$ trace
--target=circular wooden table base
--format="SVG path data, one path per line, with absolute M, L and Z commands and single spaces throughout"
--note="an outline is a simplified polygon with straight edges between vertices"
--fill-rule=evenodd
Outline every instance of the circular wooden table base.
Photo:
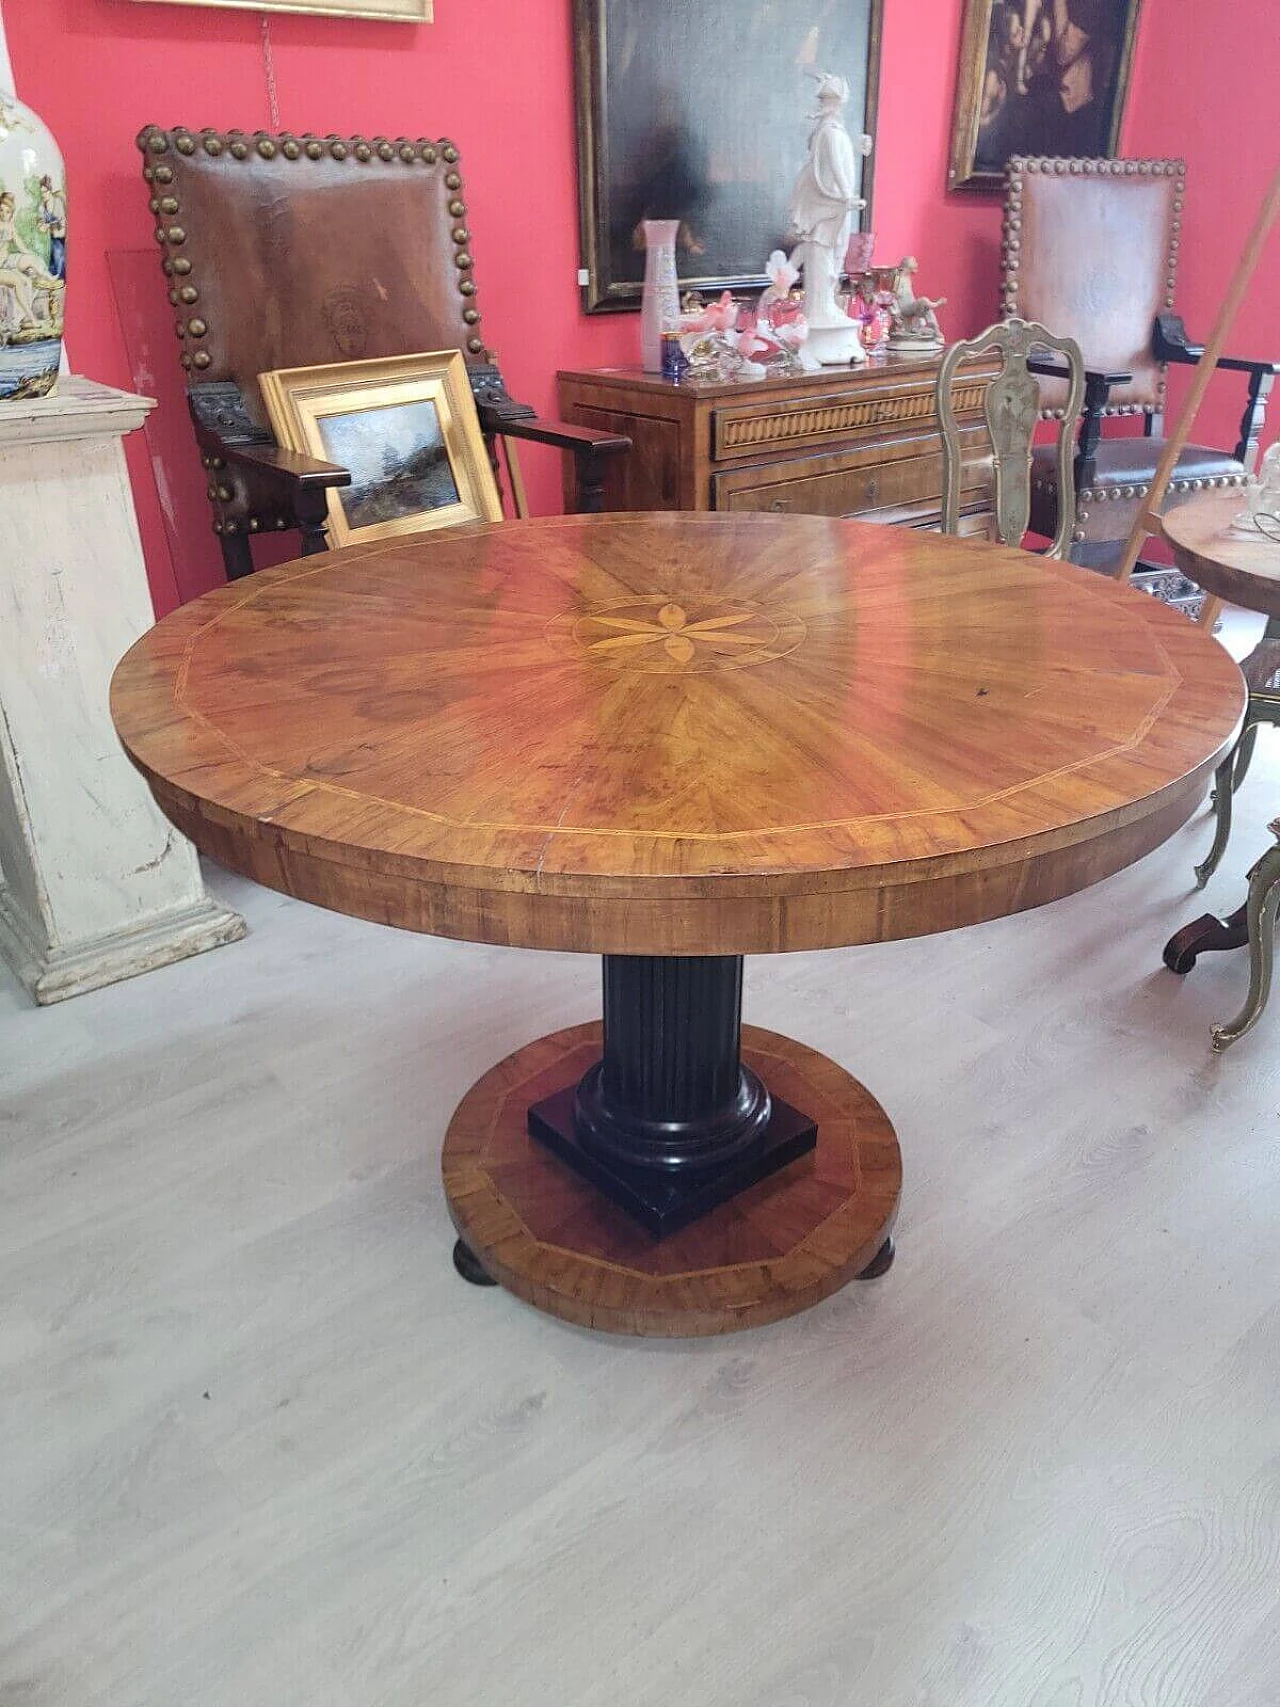
M 443 1149 L 443 1175 L 450 1212 L 461 1237 L 490 1276 L 537 1308 L 583 1326 L 621 1333 L 671 1337 L 716 1334 L 769 1322 L 805 1309 L 872 1268 L 891 1233 L 901 1188 L 901 1156 L 892 1124 L 874 1096 L 834 1062 L 799 1042 L 759 1028 L 743 1027 L 742 1056 L 773 1092 L 818 1121 L 817 1149 L 668 1238 L 658 1240 L 526 1134 L 527 1106 L 577 1080 L 601 1055 L 601 1026 L 594 1022 L 542 1037 L 495 1066 L 469 1091 L 452 1118 Z

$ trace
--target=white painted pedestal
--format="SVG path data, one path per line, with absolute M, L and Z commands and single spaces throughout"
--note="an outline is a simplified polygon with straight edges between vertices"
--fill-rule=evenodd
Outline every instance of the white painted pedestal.
M 241 938 L 245 922 L 206 896 L 193 846 L 165 821 L 119 745 L 108 712 L 108 687 L 114 664 L 153 619 L 121 439 L 141 425 L 153 402 L 78 378 L 61 379 L 56 396 L 27 403 L 0 403 L 0 950 L 39 1003 L 51 1003 Z

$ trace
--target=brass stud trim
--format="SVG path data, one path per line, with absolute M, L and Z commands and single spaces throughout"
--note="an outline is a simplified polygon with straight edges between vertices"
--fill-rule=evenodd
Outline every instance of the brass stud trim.
M 466 210 L 465 205 L 460 199 L 455 198 L 448 203 L 448 212 L 455 218 L 461 218 L 464 214 Z
M 318 160 L 322 158 L 324 154 L 324 145 L 317 140 L 309 140 L 305 146 L 305 152 L 307 157 L 312 160 Z
M 145 145 L 148 150 L 155 154 L 163 154 L 167 152 L 169 145 L 168 140 L 162 132 L 154 131 L 148 135 Z
M 446 187 L 452 190 L 460 189 L 462 180 L 459 174 L 455 172 L 451 172 L 446 175 L 445 180 Z
M 353 151 L 356 159 L 362 163 L 367 163 L 372 157 L 373 151 L 368 144 L 364 142 L 360 142 L 355 147 Z
M 264 159 L 273 159 L 277 152 L 276 144 L 270 137 L 260 137 L 256 145 L 258 154 Z
M 166 185 L 172 183 L 174 174 L 172 168 L 165 165 L 155 167 L 152 176 L 155 183 Z
M 286 158 L 291 161 L 297 160 L 301 154 L 301 147 L 295 139 L 289 137 L 281 144 L 281 151 Z
M 434 165 L 438 157 L 436 148 L 429 144 L 424 144 L 420 150 L 420 155 L 424 163 L 428 165 Z
M 468 296 L 475 294 L 477 288 L 474 280 L 468 277 L 464 277 L 459 282 L 459 290 L 461 294 Z
M 198 302 L 199 294 L 196 288 L 189 284 L 176 293 L 182 303 L 190 306 Z
M 469 253 L 462 251 L 455 255 L 455 265 L 460 269 L 468 269 L 472 267 L 473 261 Z
M 345 144 L 340 141 L 333 141 L 330 146 L 330 153 L 333 158 L 340 161 L 347 157 L 348 150 Z
M 207 350 L 200 350 L 192 357 L 195 368 L 206 369 L 212 364 L 212 358 Z
M 481 353 L 484 347 L 483 342 L 479 337 L 470 337 L 467 342 L 467 349 L 473 353 Z
M 176 137 L 175 144 L 177 151 L 185 156 L 194 155 L 197 145 L 194 138 L 185 133 Z
M 481 317 L 478 309 L 472 306 L 468 306 L 463 312 L 463 319 L 466 324 L 470 325 L 474 325 L 478 323 Z
M 206 335 L 208 330 L 207 324 L 202 318 L 193 318 L 187 322 L 187 331 L 192 338 L 202 338 Z
M 215 158 L 222 154 L 223 148 L 222 140 L 217 135 L 207 135 L 203 141 L 203 146 L 207 154 Z
M 167 263 L 168 270 L 175 274 L 183 276 L 190 274 L 192 267 L 190 260 L 184 257 L 177 257 Z
M 457 148 L 451 144 L 447 144 L 441 151 L 443 160 L 451 164 L 457 162 L 459 155 Z
M 248 147 L 245 142 L 237 140 L 232 142 L 229 146 L 229 151 L 235 160 L 242 161 L 248 157 L 249 151 Z

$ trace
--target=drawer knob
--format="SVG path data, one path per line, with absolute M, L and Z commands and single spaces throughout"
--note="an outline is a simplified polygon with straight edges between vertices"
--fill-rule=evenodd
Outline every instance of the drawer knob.
M 781 498 L 776 498 L 769 504 L 769 510 L 773 512 L 781 512 L 787 509 L 788 504 L 788 500 Z
M 872 477 L 867 483 L 865 489 L 865 496 L 867 501 L 871 502 L 875 500 L 878 490 L 878 480 Z

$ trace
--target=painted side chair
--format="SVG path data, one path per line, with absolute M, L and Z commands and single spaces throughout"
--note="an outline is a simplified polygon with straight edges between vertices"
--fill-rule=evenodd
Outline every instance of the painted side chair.
M 326 492 L 351 481 L 347 469 L 276 446 L 260 393 L 257 375 L 272 370 L 446 349 L 461 350 L 495 469 L 498 444 L 517 439 L 548 445 L 574 455 L 578 510 L 602 509 L 604 459 L 630 448 L 625 437 L 540 419 L 511 396 L 482 333 L 473 242 L 456 144 L 442 140 L 228 131 L 147 125 L 137 139 L 188 384 L 188 400 L 228 579 L 251 572 L 250 537 L 263 531 L 301 530 L 303 554 L 326 549 Z M 523 505 L 515 463 L 510 471 L 517 510 Z
M 1054 408 L 1057 424 L 1055 459 L 1060 502 L 1055 531 L 1047 555 L 1058 559 L 1068 556 L 1074 530 L 1074 481 L 1075 429 L 1085 395 L 1086 375 L 1080 349 L 1073 339 L 1059 337 L 1038 323 L 1012 318 L 993 325 L 973 339 L 959 341 L 948 348 L 938 371 L 936 398 L 943 443 L 942 532 L 958 534 L 962 459 L 960 429 L 953 405 L 953 384 L 962 364 L 990 353 L 998 355 L 1002 366 L 985 391 L 984 410 L 994 462 L 995 512 L 998 535 L 1003 543 L 1019 547 L 1031 524 L 1033 443 L 1041 410 L 1040 375 L 1066 384 L 1061 403 Z M 1058 362 L 1036 353 L 1044 350 L 1056 352 Z

